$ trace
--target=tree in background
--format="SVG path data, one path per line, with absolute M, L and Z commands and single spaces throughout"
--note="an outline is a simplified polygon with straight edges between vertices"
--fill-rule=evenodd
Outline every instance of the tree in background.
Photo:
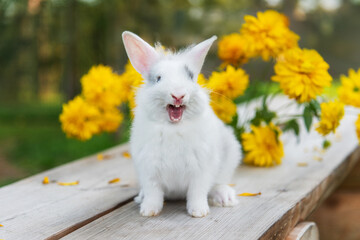
M 0 0 L 0 64 L 0 102 L 50 101 L 57 102 L 72 98 L 80 92 L 80 78 L 93 65 L 102 63 L 110 66 L 118 72 L 122 72 L 121 66 L 125 65 L 126 58 L 121 39 L 121 33 L 126 29 L 137 33 L 150 42 L 161 41 L 164 45 L 178 47 L 184 46 L 191 42 L 196 42 L 213 34 L 222 35 L 239 30 L 245 12 L 253 14 L 257 11 L 272 8 L 284 13 L 290 18 L 294 31 L 305 37 L 300 41 L 299 45 L 318 49 L 331 66 L 330 73 L 336 76 L 347 71 L 349 67 L 356 68 L 360 58 L 360 45 L 360 32 L 353 29 L 360 29 L 360 2 L 355 0 L 337 1 L 338 5 L 326 5 L 326 1 L 314 1 L 307 5 L 302 1 L 267 0 L 247 1 L 229 0 L 225 1 L 211 0 L 168 1 L 160 0 L 137 0 L 129 1 L 105 0 Z M 246 69 L 255 79 L 268 80 L 273 73 L 262 73 L 257 71 L 259 63 L 253 64 L 253 69 Z M 206 75 L 218 65 L 214 50 L 210 55 L 204 70 Z

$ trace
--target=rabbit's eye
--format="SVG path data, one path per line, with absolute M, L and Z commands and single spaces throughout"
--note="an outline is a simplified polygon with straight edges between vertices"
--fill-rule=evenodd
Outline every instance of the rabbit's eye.
M 159 82 L 161 80 L 161 76 L 157 76 L 156 78 L 156 82 Z

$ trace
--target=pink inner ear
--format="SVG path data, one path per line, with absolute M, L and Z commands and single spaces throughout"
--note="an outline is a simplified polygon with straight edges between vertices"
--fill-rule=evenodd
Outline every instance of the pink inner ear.
M 197 58 L 201 57 L 199 58 L 205 58 L 208 51 L 208 47 L 206 47 L 208 46 L 204 47 L 195 51 L 195 57 Z
M 199 72 L 200 72 L 206 56 L 212 44 L 216 39 L 216 36 L 214 36 L 200 43 L 192 48 L 189 53 L 191 57 L 190 61 L 192 62 L 193 66 L 196 70 L 194 71 Z
M 131 60 L 133 65 L 140 73 L 147 72 L 148 72 L 149 68 L 149 64 L 147 59 L 148 54 L 145 53 L 143 49 L 141 49 L 139 45 L 135 42 L 134 43 L 134 47 L 131 47 L 130 50 L 129 55 L 133 56 Z
M 134 68 L 141 74 L 147 74 L 150 68 L 150 65 L 155 61 L 156 55 L 154 54 L 156 54 L 155 50 L 151 49 L 151 45 L 147 46 L 145 42 L 143 43 L 136 39 L 130 36 L 125 36 L 124 39 L 126 43 L 125 44 L 128 56 Z
M 206 56 L 210 46 L 202 46 L 202 48 L 197 48 L 192 50 L 194 51 L 191 51 L 191 61 L 193 65 L 196 70 L 196 71 L 200 72 Z

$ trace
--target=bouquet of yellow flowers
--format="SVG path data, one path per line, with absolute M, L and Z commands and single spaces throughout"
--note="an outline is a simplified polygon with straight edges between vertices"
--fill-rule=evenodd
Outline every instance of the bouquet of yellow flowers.
M 338 90 L 339 100 L 325 102 L 320 96 L 326 87 L 331 87 L 332 78 L 328 72 L 329 66 L 316 50 L 299 48 L 298 43 L 300 37 L 289 28 L 289 19 L 284 15 L 272 10 L 268 10 L 264 12 L 258 12 L 256 16 L 246 16 L 239 32 L 223 36 L 218 43 L 218 56 L 223 62 L 218 71 L 214 71 L 207 79 L 201 73 L 198 78 L 198 83 L 209 90 L 213 110 L 222 121 L 234 128 L 237 137 L 241 144 L 244 155 L 243 162 L 259 166 L 270 166 L 280 164 L 284 154 L 283 145 L 280 139 L 282 132 L 293 131 L 296 136 L 300 133 L 299 120 L 303 119 L 306 129 L 310 131 L 314 117 L 320 119 L 315 130 L 324 137 L 330 133 L 335 132 L 344 114 L 344 105 L 351 105 L 360 108 L 360 71 L 349 70 L 349 76 L 341 76 L 341 85 Z M 128 63 L 123 74 L 114 73 L 110 67 L 100 65 L 92 67 L 88 73 L 81 78 L 82 93 L 64 105 L 60 119 L 63 131 L 70 137 L 86 140 L 90 139 L 93 135 L 103 132 L 113 132 L 118 129 L 124 118 L 124 108 L 132 110 L 135 106 L 134 100 L 137 89 L 142 83 L 142 76 Z M 266 61 L 273 61 L 275 75 L 271 77 L 272 81 L 278 83 L 282 92 L 299 105 L 303 106 L 302 114 L 290 117 L 285 120 L 280 119 L 275 111 L 270 110 L 266 101 L 268 94 L 263 97 L 262 105 L 256 111 L 254 117 L 239 125 L 237 113 L 236 99 L 243 95 L 249 84 L 249 76 L 242 68 L 243 64 L 247 64 L 251 59 L 259 57 Z M 356 123 L 357 135 L 360 141 L 360 114 Z M 324 139 L 324 148 L 329 147 L 329 142 Z M 129 119 L 132 115 L 125 114 Z

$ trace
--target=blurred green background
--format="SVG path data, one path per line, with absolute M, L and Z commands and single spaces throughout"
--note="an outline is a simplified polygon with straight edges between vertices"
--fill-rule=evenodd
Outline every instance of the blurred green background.
M 80 92 L 80 78 L 93 65 L 102 63 L 110 66 L 120 74 L 127 60 L 121 38 L 121 33 L 125 30 L 134 31 L 150 43 L 161 41 L 164 45 L 178 48 L 200 41 L 213 35 L 222 35 L 238 31 L 243 21 L 243 16 L 272 8 L 284 13 L 288 16 L 291 22 L 290 28 L 301 36 L 300 46 L 318 50 L 331 67 L 330 72 L 336 80 L 340 74 L 346 74 L 349 68 L 359 69 L 360 65 L 360 0 L 256 0 L 252 1 L 244 0 L 148 0 L 9 0 L 0 0 L 0 186 L 78 158 L 94 153 L 128 140 L 128 123 L 116 134 L 103 134 L 85 142 L 69 139 L 62 133 L 58 119 L 62 104 Z M 252 81 L 259 80 L 267 82 L 271 73 L 269 65 L 256 60 L 245 67 Z M 216 56 L 216 46 L 211 50 L 203 71 L 207 75 L 221 63 Z M 258 95 L 268 90 L 263 87 L 250 90 L 246 94 Z

